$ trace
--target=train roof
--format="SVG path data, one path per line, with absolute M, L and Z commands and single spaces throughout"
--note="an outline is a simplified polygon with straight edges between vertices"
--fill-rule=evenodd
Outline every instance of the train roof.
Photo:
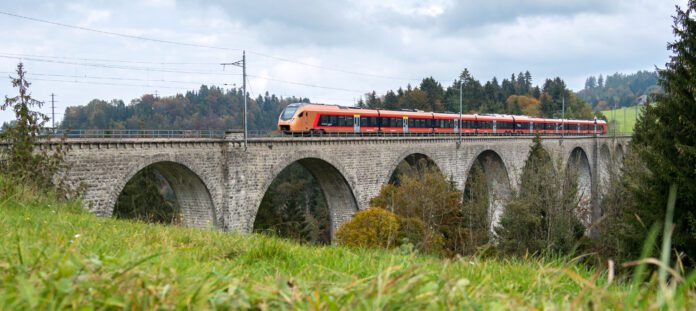
M 379 111 L 380 115 L 388 116 L 393 115 L 397 115 L 410 116 L 414 117 L 418 116 L 450 117 L 458 117 L 460 113 L 446 112 L 444 113 L 430 112 L 414 109 L 390 110 L 354 107 L 327 104 L 311 103 L 292 103 L 287 106 L 300 107 L 320 111 L 345 113 L 348 114 L 375 113 Z M 545 118 L 521 115 L 497 114 L 462 114 L 462 118 L 497 119 L 522 120 L 534 122 L 557 122 L 562 119 Z M 595 120 L 563 119 L 563 122 L 594 123 Z M 595 119 L 599 123 L 606 123 L 606 121 L 599 119 Z

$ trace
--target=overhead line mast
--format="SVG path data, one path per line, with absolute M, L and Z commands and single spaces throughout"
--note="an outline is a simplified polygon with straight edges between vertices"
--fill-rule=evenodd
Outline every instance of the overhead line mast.
M 225 66 L 231 66 L 242 67 L 243 71 L 243 95 L 244 107 L 243 112 L 244 116 L 243 120 L 244 132 L 244 149 L 247 149 L 248 136 L 247 115 L 247 98 L 246 81 L 247 77 L 246 72 L 246 64 L 245 51 L 242 51 L 243 55 L 242 60 L 234 62 L 228 63 L 221 63 L 224 72 Z

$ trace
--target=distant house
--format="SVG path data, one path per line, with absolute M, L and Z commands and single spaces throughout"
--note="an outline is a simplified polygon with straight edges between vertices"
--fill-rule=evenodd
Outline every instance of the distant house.
M 647 95 L 642 95 L 636 98 L 636 104 L 641 105 L 643 105 L 647 103 L 648 99 Z

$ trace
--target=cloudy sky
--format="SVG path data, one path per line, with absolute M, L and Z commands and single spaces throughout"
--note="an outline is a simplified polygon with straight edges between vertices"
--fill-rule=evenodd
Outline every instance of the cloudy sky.
M 93 98 L 130 100 L 145 94 L 171 95 L 198 88 L 199 84 L 241 86 L 241 69 L 232 67 L 222 68 L 219 63 L 241 60 L 242 49 L 247 51 L 249 91 L 255 96 L 266 91 L 283 96 L 298 95 L 320 102 L 350 105 L 371 89 L 380 93 L 409 84 L 415 85 L 424 77 L 431 76 L 447 86 L 467 67 L 479 80 L 508 77 L 514 72 L 530 70 L 536 85 L 546 78 L 561 76 L 573 90 L 581 90 L 586 76 L 619 72 L 627 73 L 664 66 L 669 54 L 665 43 L 674 40 L 670 25 L 675 5 L 685 6 L 686 0 L 563 0 L 506 0 L 484 1 L 427 0 L 281 1 L 148 0 L 132 1 L 43 1 L 27 0 L 4 3 L 0 8 L 0 73 L 7 78 L 0 85 L 0 94 L 15 96 L 8 77 L 21 59 L 25 63 L 34 98 L 50 102 L 50 94 L 55 93 L 58 121 L 66 106 L 84 104 Z M 9 111 L 0 113 L 0 123 L 13 117 Z

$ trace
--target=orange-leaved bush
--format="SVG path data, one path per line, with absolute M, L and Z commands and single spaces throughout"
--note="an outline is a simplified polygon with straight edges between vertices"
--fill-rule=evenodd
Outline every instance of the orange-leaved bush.
M 388 248 L 397 245 L 396 240 L 399 234 L 399 224 L 398 217 L 393 213 L 381 208 L 377 208 L 373 207 L 356 213 L 354 217 L 349 221 L 340 226 L 336 233 L 336 237 L 340 244 L 351 246 L 376 248 L 377 247 Z

